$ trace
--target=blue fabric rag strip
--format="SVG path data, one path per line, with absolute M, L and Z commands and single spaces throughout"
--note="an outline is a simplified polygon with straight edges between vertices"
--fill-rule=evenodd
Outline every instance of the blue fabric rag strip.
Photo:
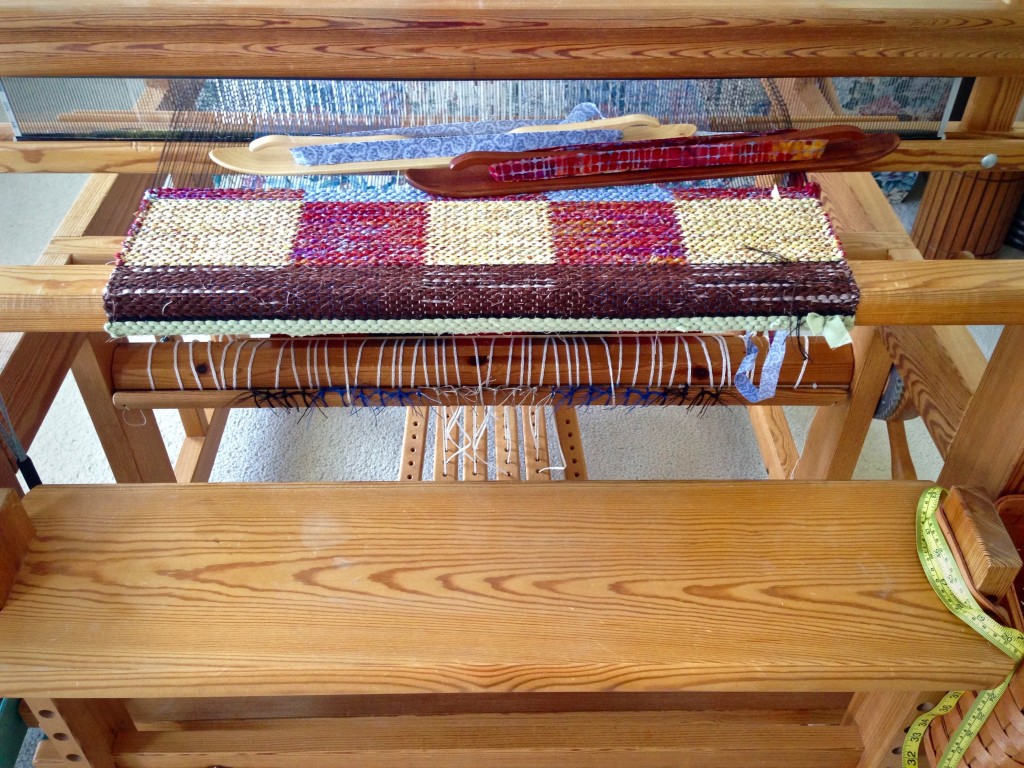
M 389 141 L 377 141 L 295 147 L 290 149 L 297 164 L 308 166 L 392 160 L 458 156 L 463 153 L 480 151 L 497 152 L 523 152 L 572 145 L 614 142 L 622 140 L 622 132 L 617 130 L 574 130 L 562 131 L 451 136 L 414 138 Z
M 412 138 L 441 137 L 446 136 L 505 133 L 520 128 L 538 125 L 553 125 L 598 120 L 604 117 L 596 105 L 592 103 L 583 103 L 575 106 L 565 118 L 543 119 L 517 119 L 487 120 L 389 128 L 365 131 L 345 132 L 344 137 L 360 137 L 380 135 L 397 135 Z
M 754 370 L 758 354 L 758 348 L 754 341 L 754 334 L 749 332 L 744 335 L 745 355 L 738 368 L 735 377 L 736 388 L 749 402 L 754 403 L 774 397 L 786 349 L 786 342 L 790 334 L 788 330 L 780 330 L 774 332 L 761 372 L 760 383 L 756 388 L 750 378 Z

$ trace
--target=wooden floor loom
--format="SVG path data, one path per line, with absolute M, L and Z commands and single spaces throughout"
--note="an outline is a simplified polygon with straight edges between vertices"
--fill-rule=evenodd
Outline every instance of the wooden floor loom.
M 1024 364 L 1024 269 L 1016 263 L 924 262 L 865 172 L 818 178 L 862 292 L 852 352 L 814 350 L 815 375 L 832 377 L 819 389 L 783 387 L 775 400 L 749 410 L 771 475 L 789 483 L 594 482 L 578 484 L 134 485 L 208 478 L 228 408 L 252 403 L 233 389 L 179 387 L 173 361 L 150 359 L 150 344 L 105 343 L 100 298 L 116 238 L 139 197 L 142 178 L 123 175 L 126 143 L 105 157 L 95 146 L 0 146 L 6 167 L 96 171 L 37 266 L 0 271 L 0 329 L 7 331 L 0 389 L 22 442 L 28 446 L 65 371 L 74 369 L 120 487 L 43 487 L 5 497 L 0 514 L 0 689 L 23 698 L 50 738 L 39 750 L 37 765 L 154 766 L 565 766 L 673 765 L 893 766 L 908 722 L 943 690 L 992 687 L 1012 663 L 947 612 L 924 579 L 914 547 L 913 510 L 924 482 L 847 483 L 894 359 L 946 462 L 938 483 L 980 488 L 945 510 L 978 589 L 999 597 L 1015 569 L 989 502 L 1024 485 Z M 207 4 L 201 26 L 182 4 L 149 15 L 127 1 L 100 3 L 8 3 L 0 12 L 0 74 L 332 76 L 484 77 L 737 75 L 944 74 L 978 77 L 958 139 L 907 147 L 888 162 L 912 169 L 970 170 L 990 151 L 1007 170 L 1020 171 L 1024 144 L 1012 121 L 1023 92 L 1024 16 L 1018 3 L 980 2 L 935 8 L 925 2 L 834 8 L 793 0 L 765 15 L 745 2 L 706 7 L 649 0 L 626 9 L 594 0 L 554 9 L 450 3 L 380 9 L 359 2 L 331 12 L 304 6 L 266 11 Z M 991 723 L 964 759 L 972 766 L 1006 764 L 1021 748 L 1011 712 Z M 169 459 L 149 410 L 180 408 L 189 437 L 175 467 Z M 781 410 L 783 404 L 820 405 L 799 460 Z M 961 327 L 968 324 L 1008 324 L 988 365 Z M 417 411 L 410 411 L 404 457 L 424 446 Z M 557 425 L 569 459 L 575 427 L 567 409 Z M 464 347 L 456 352 L 471 382 L 482 362 Z M 947 726 L 933 726 L 925 752 L 942 751 Z M 480 408 L 468 389 L 444 404 Z M 11 488 L 18 488 L 11 465 L 0 463 Z M 253 362 L 254 376 L 280 369 Z M 522 417 L 537 423 L 528 397 Z

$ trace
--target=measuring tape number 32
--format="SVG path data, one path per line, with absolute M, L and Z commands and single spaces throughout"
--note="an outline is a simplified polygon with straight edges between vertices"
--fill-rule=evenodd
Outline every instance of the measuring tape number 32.
M 997 688 L 978 692 L 976 699 L 950 738 L 946 749 L 934 768 L 956 768 L 1007 688 L 1024 655 L 1024 634 L 1001 624 L 989 616 L 974 599 L 939 526 L 936 516 L 945 493 L 942 488 L 932 487 L 925 491 L 918 502 L 916 528 L 918 554 L 926 575 L 936 593 L 950 611 L 1016 662 L 1013 670 Z M 932 720 L 951 711 L 965 692 L 954 691 L 947 694 L 933 709 L 917 718 L 907 731 L 902 750 L 902 768 L 920 768 L 919 751 L 926 731 Z

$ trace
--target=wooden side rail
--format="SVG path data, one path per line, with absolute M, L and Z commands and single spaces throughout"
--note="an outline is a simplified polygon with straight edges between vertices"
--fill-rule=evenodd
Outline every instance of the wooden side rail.
M 44 486 L 5 507 L 0 533 L 19 531 L 23 546 L 1 565 L 12 586 L 0 613 L 0 680 L 5 693 L 23 696 L 50 737 L 36 765 L 134 768 L 227 765 L 239 768 L 453 766 L 683 766 L 765 765 L 779 768 L 882 765 L 917 706 L 941 689 L 991 686 L 1007 672 L 1011 662 L 943 608 L 916 561 L 913 518 L 922 483 L 594 483 L 541 485 L 412 483 L 317 486 Z
M 9 76 L 92 75 L 112 76 L 325 77 L 498 78 L 560 77 L 589 78 L 710 77 L 876 75 L 1018 75 L 1024 62 L 1024 24 L 1017 1 L 985 0 L 936 3 L 930 0 L 880 0 L 869 3 L 822 4 L 813 0 L 782 0 L 767 7 L 742 0 L 722 0 L 710 7 L 702 0 L 641 0 L 627 4 L 609 0 L 576 0 L 563 4 L 493 0 L 394 1 L 383 8 L 374 0 L 351 0 L 343 5 L 317 0 L 285 4 L 268 0 L 252 0 L 241 12 L 232 0 L 210 0 L 197 19 L 194 3 L 184 0 L 163 2 L 158 11 L 140 0 L 8 0 L 0 9 L 0 71 Z

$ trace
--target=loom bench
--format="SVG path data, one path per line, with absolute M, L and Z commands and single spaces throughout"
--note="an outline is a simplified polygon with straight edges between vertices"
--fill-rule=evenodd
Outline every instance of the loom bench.
M 993 687 L 1010 669 L 1010 661 L 947 611 L 929 587 L 916 557 L 913 518 L 922 483 L 593 482 L 539 485 L 418 483 L 321 485 L 49 486 L 34 489 L 21 501 L 8 492 L 2 511 L 4 607 L 0 611 L 0 676 L 7 694 L 24 697 L 51 737 L 39 759 L 109 768 L 324 766 L 553 766 L 679 765 L 854 766 L 865 747 L 887 753 L 929 690 Z M 883 709 L 894 716 L 879 724 L 871 720 Z

